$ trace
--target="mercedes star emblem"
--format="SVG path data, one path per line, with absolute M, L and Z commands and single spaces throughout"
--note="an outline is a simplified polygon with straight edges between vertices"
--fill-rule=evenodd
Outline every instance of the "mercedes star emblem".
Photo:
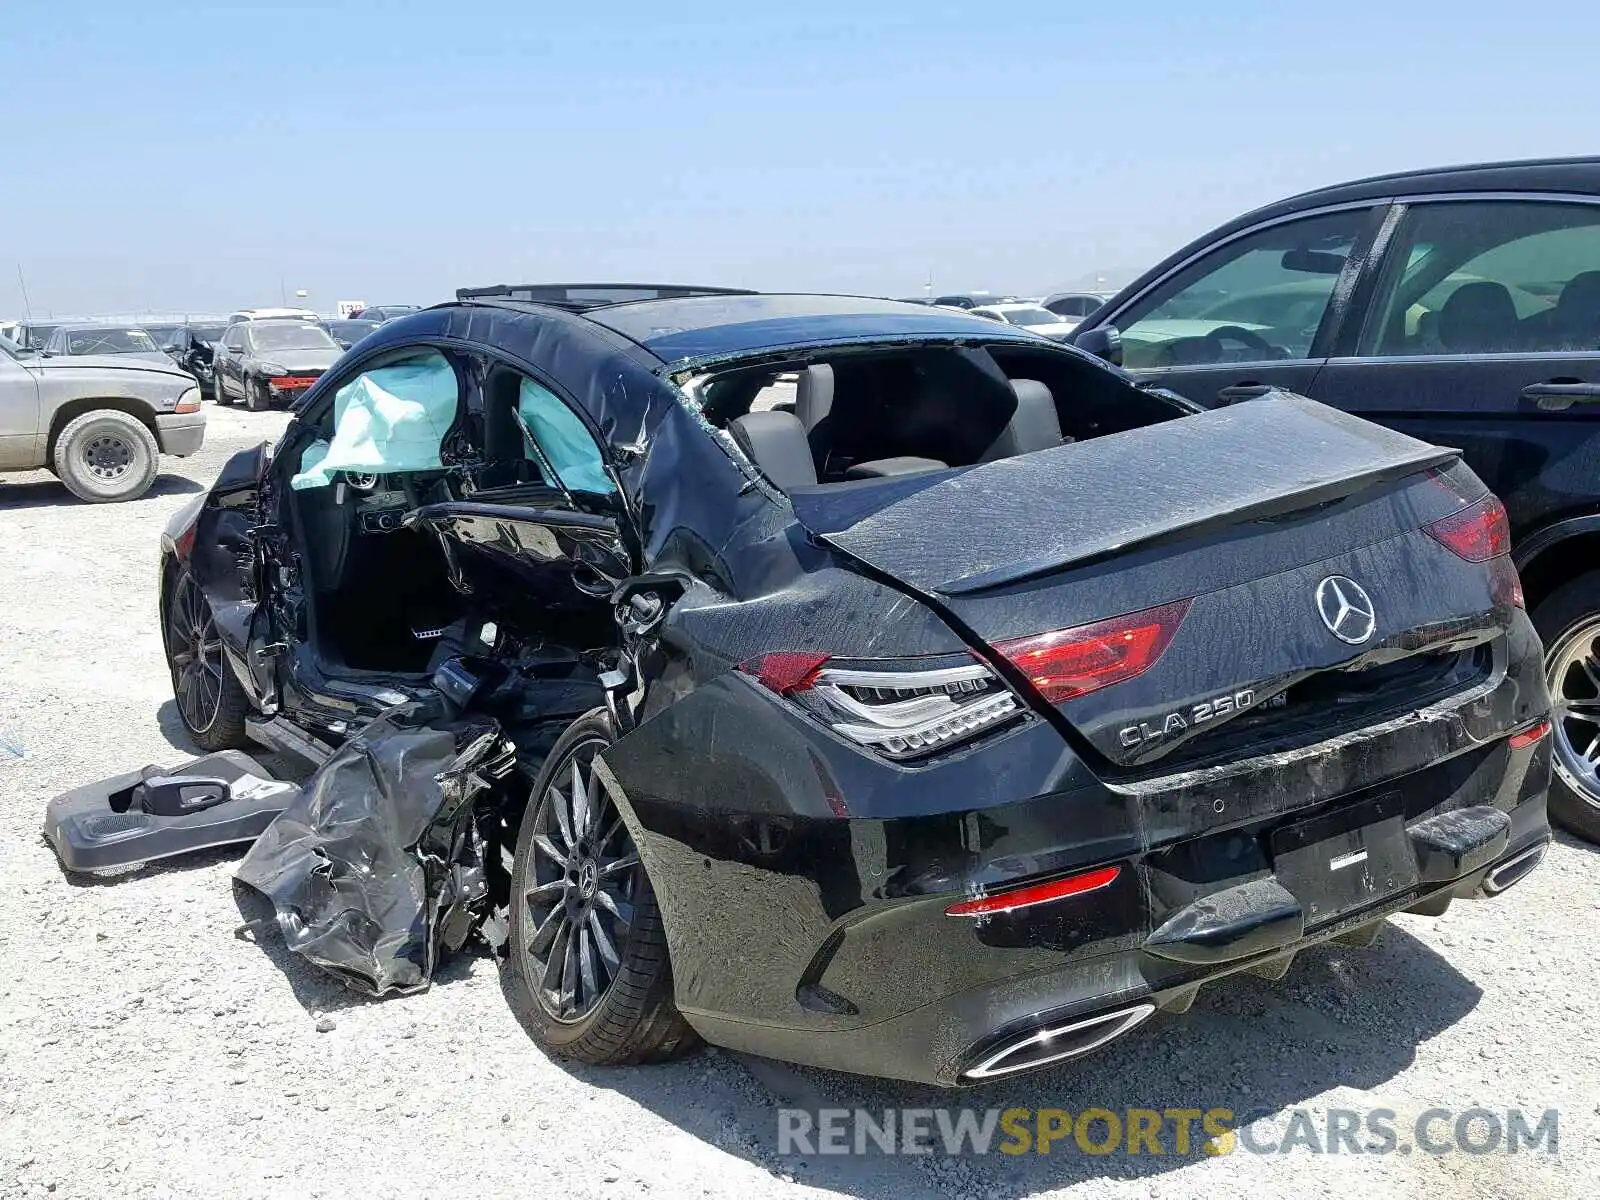
M 1372 638 L 1376 625 L 1375 607 L 1367 591 L 1352 579 L 1337 574 L 1323 579 L 1317 587 L 1315 597 L 1318 610 L 1323 622 L 1336 638 L 1349 644 L 1359 645 Z

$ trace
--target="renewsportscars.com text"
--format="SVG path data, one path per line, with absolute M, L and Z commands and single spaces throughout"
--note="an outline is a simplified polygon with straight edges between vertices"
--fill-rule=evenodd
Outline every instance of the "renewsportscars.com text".
M 1433 1108 L 1406 1119 L 1387 1108 L 1234 1112 L 1226 1108 L 1111 1109 L 1091 1107 L 1076 1111 L 1055 1108 L 963 1109 L 942 1108 L 778 1110 L 778 1153 L 806 1155 L 898 1154 L 921 1155 L 1045 1154 L 1219 1156 L 1242 1152 L 1260 1155 L 1302 1153 L 1361 1155 L 1559 1153 L 1559 1112 L 1553 1108 L 1541 1111 Z

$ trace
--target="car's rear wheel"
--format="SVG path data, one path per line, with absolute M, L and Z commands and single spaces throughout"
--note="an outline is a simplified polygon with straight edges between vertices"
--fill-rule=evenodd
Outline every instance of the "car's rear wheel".
M 1547 677 L 1555 709 L 1553 723 L 1553 773 L 1549 804 L 1551 816 L 1570 831 L 1588 840 L 1600 842 L 1600 610 L 1600 570 L 1574 579 L 1549 595 L 1536 609 L 1532 618 L 1545 644 Z
M 518 1017 L 540 1045 L 557 1055 L 601 1066 L 664 1060 L 689 1050 L 698 1039 L 674 1007 L 668 949 L 654 892 L 620 811 L 603 778 L 594 769 L 594 759 L 616 739 L 609 715 L 597 710 L 576 721 L 554 746 L 536 780 L 520 828 L 512 870 L 509 954 L 510 996 Z
M 163 636 L 180 721 L 195 744 L 208 752 L 248 746 L 244 724 L 252 706 L 227 659 L 209 602 L 191 573 L 184 568 L 175 573 L 164 606 Z
M 83 414 L 66 424 L 56 439 L 52 456 L 52 469 L 70 491 L 81 500 L 94 503 L 114 502 L 135 499 L 149 489 L 157 475 L 159 450 L 153 433 L 136 417 L 118 410 L 99 410 Z

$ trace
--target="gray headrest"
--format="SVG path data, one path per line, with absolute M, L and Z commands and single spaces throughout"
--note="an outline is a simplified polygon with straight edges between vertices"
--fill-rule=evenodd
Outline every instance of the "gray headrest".
M 749 413 L 728 423 L 729 432 L 741 449 L 782 492 L 787 492 L 794 488 L 818 484 L 818 477 L 805 431 L 795 414 L 772 410 Z
M 800 371 L 798 375 L 794 412 L 807 434 L 830 414 L 834 396 L 834 374 L 830 364 L 817 364 Z
M 1053 396 L 1046 384 L 1034 380 L 1016 379 L 1010 382 L 1017 401 L 1015 412 L 1001 434 L 981 457 L 980 461 L 989 462 L 1004 458 L 1059 446 L 1064 441 Z

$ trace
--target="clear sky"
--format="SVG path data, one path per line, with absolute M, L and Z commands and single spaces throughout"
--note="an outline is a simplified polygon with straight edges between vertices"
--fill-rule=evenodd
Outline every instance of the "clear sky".
M 0 317 L 21 314 L 20 263 L 35 311 L 224 310 L 306 288 L 311 301 L 434 302 L 464 283 L 638 279 L 910 294 L 932 276 L 939 289 L 1046 290 L 1096 270 L 1140 268 L 1238 211 L 1308 187 L 1385 170 L 1479 159 L 1600 152 L 1597 0 L 1347 0 L 1334 4 L 1247 0 L 1138 0 L 1130 4 L 911 0 L 584 3 L 381 0 L 215 5 L 158 0 L 6 0 L 0 10 Z

